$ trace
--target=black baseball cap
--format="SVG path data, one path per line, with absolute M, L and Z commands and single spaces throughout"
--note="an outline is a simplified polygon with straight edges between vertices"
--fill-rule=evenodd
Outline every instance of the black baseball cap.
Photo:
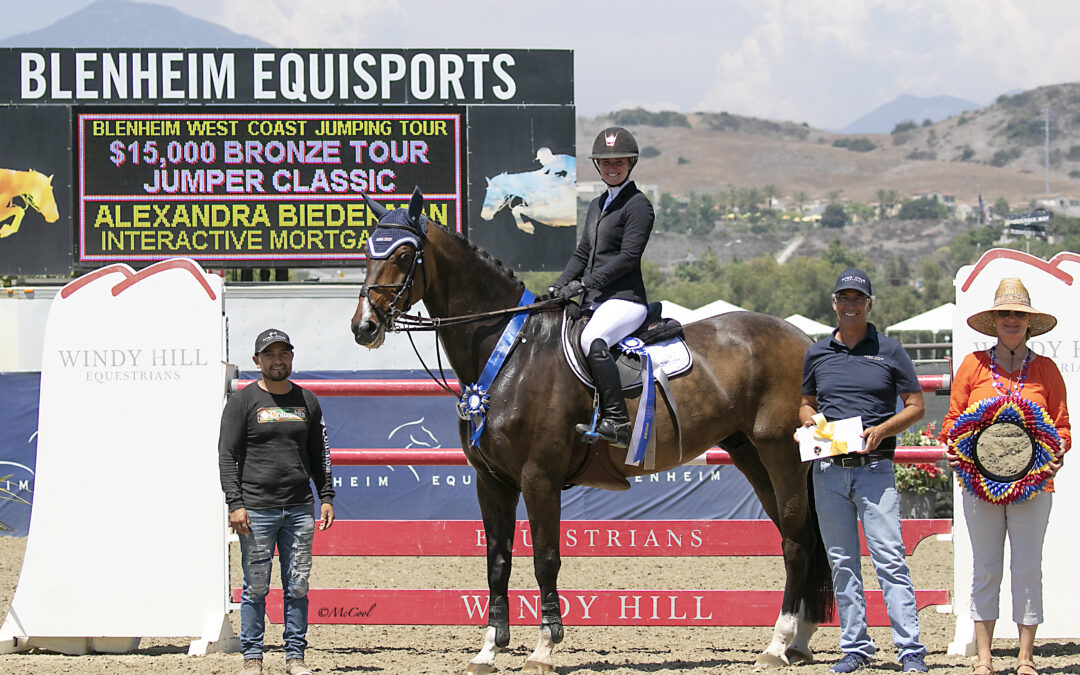
M 834 294 L 840 291 L 850 289 L 856 290 L 869 297 L 873 295 L 868 275 L 863 270 L 856 268 L 848 268 L 842 272 L 838 276 L 834 290 Z
M 289 349 L 293 349 L 289 336 L 282 330 L 271 328 L 260 333 L 256 339 L 255 344 L 255 354 L 257 355 L 274 343 L 281 342 L 285 344 Z

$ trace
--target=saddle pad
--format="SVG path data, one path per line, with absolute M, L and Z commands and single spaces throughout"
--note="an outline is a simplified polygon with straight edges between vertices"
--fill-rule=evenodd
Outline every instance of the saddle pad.
M 652 359 L 654 370 L 662 371 L 670 379 L 689 371 L 693 364 L 692 356 L 683 338 L 677 337 L 664 341 L 647 345 L 645 348 Z M 564 312 L 561 339 L 564 356 L 571 369 L 581 382 L 592 389 L 593 385 L 587 366 L 579 360 L 578 351 L 571 342 L 571 323 Z M 613 350 L 619 370 L 623 390 L 631 390 L 641 387 L 641 360 L 636 356 L 622 353 L 617 346 Z

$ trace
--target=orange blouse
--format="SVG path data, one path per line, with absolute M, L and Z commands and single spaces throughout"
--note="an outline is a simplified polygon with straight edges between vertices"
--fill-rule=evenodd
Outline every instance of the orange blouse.
M 1071 433 L 1066 401 L 1066 390 L 1063 378 L 1055 363 L 1048 357 L 1036 355 L 1030 360 L 1027 377 L 1019 394 L 1022 398 L 1035 402 L 1047 412 L 1062 440 L 1062 455 L 1071 447 Z M 1004 394 L 994 386 L 989 354 L 984 349 L 967 355 L 960 366 L 951 384 L 950 407 L 944 421 L 939 439 L 945 443 L 948 433 L 957 418 L 973 403 Z M 1015 387 L 1022 366 L 1010 374 L 998 367 L 999 381 L 1006 391 Z

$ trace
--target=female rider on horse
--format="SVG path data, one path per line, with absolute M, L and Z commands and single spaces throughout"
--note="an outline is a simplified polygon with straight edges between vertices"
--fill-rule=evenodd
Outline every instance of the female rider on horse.
M 581 346 L 586 355 L 599 398 L 601 414 L 595 433 L 615 447 L 627 447 L 630 435 L 630 422 L 617 368 L 609 349 L 640 326 L 647 314 L 646 292 L 641 272 L 641 259 L 653 228 L 654 214 L 651 202 L 628 178 L 639 157 L 638 144 L 629 131 L 618 126 L 602 130 L 596 138 L 590 155 L 607 189 L 589 204 L 584 231 L 576 250 L 549 293 L 567 300 L 584 292 L 584 307 L 592 315 L 581 336 Z M 584 433 L 590 430 L 589 424 L 577 424 L 577 430 Z

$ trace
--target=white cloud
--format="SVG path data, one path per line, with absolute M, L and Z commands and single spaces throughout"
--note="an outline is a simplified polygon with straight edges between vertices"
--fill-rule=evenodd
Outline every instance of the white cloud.
M 817 126 L 839 128 L 868 111 L 904 93 L 926 96 L 947 94 L 985 103 L 1007 90 L 1077 80 L 1075 46 L 1080 38 L 1080 3 L 1045 0 L 811 0 L 777 0 L 759 5 L 755 24 L 743 41 L 717 56 L 715 79 L 694 108 L 736 112 L 778 119 L 805 120 Z
M 591 116 L 622 107 L 732 112 L 838 128 L 904 93 L 925 96 L 947 94 L 986 104 L 1005 91 L 1080 80 L 1075 53 L 1080 42 L 1080 3 L 1073 0 L 714 0 L 709 3 L 669 0 L 659 6 L 651 0 L 624 0 L 618 5 L 559 0 L 530 4 L 501 0 L 306 0 L 151 0 L 285 48 L 567 48 L 575 50 L 575 87 L 579 114 Z M 26 14 L 41 27 L 87 4 L 90 0 L 56 0 L 32 5 Z

